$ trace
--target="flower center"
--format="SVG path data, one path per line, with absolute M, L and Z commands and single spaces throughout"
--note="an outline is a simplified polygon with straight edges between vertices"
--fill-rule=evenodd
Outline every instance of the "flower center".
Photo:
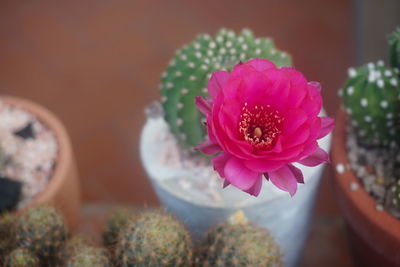
M 252 145 L 255 152 L 264 151 L 270 149 L 274 146 L 278 136 L 281 132 L 282 125 L 284 118 L 280 116 L 279 112 L 273 109 L 272 109 L 270 105 L 260 106 L 256 105 L 256 106 L 250 108 L 246 102 L 242 108 L 239 123 L 239 132 L 242 138 Z

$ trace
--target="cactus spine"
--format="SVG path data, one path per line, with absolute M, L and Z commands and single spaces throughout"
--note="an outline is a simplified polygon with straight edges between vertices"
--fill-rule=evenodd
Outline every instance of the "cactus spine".
M 391 66 L 396 68 L 400 68 L 400 27 L 398 27 L 389 37 L 389 58 Z
M 131 211 L 127 209 L 117 209 L 111 214 L 110 218 L 106 221 L 105 228 L 102 235 L 103 243 L 105 247 L 112 248 L 115 246 L 120 231 L 130 222 L 135 219 L 135 217 Z
M 342 90 L 342 97 L 345 108 L 351 120 L 352 125 L 357 129 L 359 142 L 365 146 L 398 147 L 400 140 L 400 103 L 399 99 L 400 95 L 400 82 L 398 74 L 398 69 L 385 66 L 382 60 L 375 63 L 370 63 L 357 69 L 353 68 L 349 68 L 349 77 Z
M 29 249 L 25 248 L 18 248 L 14 250 L 6 257 L 4 265 L 6 267 L 37 267 L 41 266 L 40 262 L 37 256 L 30 251 Z
M 221 29 L 214 38 L 206 34 L 199 35 L 195 40 L 178 51 L 163 74 L 160 86 L 161 94 L 161 100 L 165 115 L 165 119 L 168 123 L 171 131 L 179 142 L 182 148 L 191 148 L 203 141 L 205 135 L 204 128 L 202 124 L 202 116 L 195 106 L 195 96 L 207 96 L 207 83 L 212 73 L 218 70 L 226 70 L 230 71 L 235 65 L 241 61 L 246 61 L 254 57 L 269 59 L 279 66 L 287 66 L 291 65 L 291 57 L 286 53 L 276 49 L 272 40 L 268 38 L 255 38 L 250 30 L 245 29 L 237 36 L 232 30 Z
M 54 207 L 48 206 L 41 206 L 29 210 L 18 219 L 16 227 L 16 238 L 18 246 L 28 248 L 42 258 L 42 259 L 49 260 L 54 256 L 56 251 L 62 246 L 67 237 L 67 227 L 63 217 Z
M 66 260 L 66 262 L 61 266 L 70 267 L 107 267 L 111 266 L 109 254 L 107 250 L 103 248 L 99 248 L 88 246 L 83 246 Z
M 192 254 L 191 241 L 189 235 L 181 223 L 174 218 L 162 212 L 146 212 L 133 221 L 131 221 L 119 234 L 116 250 L 117 266 L 125 267 L 129 267 L 133 266 L 137 267 L 176 266 L 191 266 Z
M 216 267 L 231 266 L 253 266 L 261 267 L 282 266 L 281 257 L 279 247 L 266 229 L 258 227 L 248 222 L 241 211 L 237 213 L 226 222 L 218 226 L 207 234 L 206 239 L 200 251 L 198 266 L 212 266 Z

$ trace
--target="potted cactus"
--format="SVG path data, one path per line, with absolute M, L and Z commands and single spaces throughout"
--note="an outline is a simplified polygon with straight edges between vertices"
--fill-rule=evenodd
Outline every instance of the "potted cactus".
M 327 160 L 325 150 L 329 150 L 330 140 L 328 134 L 333 126 L 333 119 L 317 117 L 322 106 L 319 83 L 307 82 L 303 75 L 291 68 L 291 59 L 288 53 L 278 50 L 270 38 L 256 38 L 248 29 L 236 34 L 231 30 L 222 29 L 213 37 L 207 34 L 199 35 L 195 40 L 178 51 L 163 74 L 160 86 L 161 104 L 155 102 L 147 111 L 148 119 L 142 131 L 140 151 L 143 164 L 162 203 L 186 224 L 196 243 L 203 238 L 208 228 L 224 221 L 238 209 L 243 209 L 250 221 L 271 231 L 272 235 L 282 248 L 285 266 L 294 266 L 298 262 L 306 237 L 315 195 L 324 166 L 309 168 Z M 229 121 L 236 121 L 232 135 L 228 137 L 221 131 L 222 138 L 214 138 L 212 127 L 219 127 L 214 124 L 212 110 L 219 110 L 212 107 L 221 91 L 227 81 L 231 81 L 236 74 L 253 84 L 282 79 L 265 85 L 265 89 L 258 87 L 251 93 L 245 85 L 241 95 L 239 89 L 231 91 L 233 99 L 251 97 L 247 100 L 243 99 L 231 106 L 232 110 L 223 113 L 236 118 L 228 118 L 222 128 L 229 129 Z M 223 151 L 226 144 L 233 147 L 229 152 Z M 246 156 L 259 158 L 260 160 L 243 160 Z M 296 221 L 296 228 L 289 225 L 286 221 Z M 245 156 L 236 155 L 241 151 L 247 151 Z M 292 110 L 296 107 L 304 110 Z M 241 105 L 241 112 L 236 104 Z M 229 144 L 233 139 L 236 144 Z
M 8 96 L 0 96 L 0 177 L 1 187 L 0 191 L 1 199 L 7 200 L 0 207 L 1 211 L 10 210 L 20 213 L 27 208 L 50 202 L 54 204 L 64 212 L 68 222 L 72 227 L 76 227 L 78 223 L 78 211 L 80 207 L 80 194 L 78 176 L 74 157 L 68 134 L 61 122 L 47 109 L 33 102 L 20 98 Z
M 347 222 L 349 235 L 356 262 L 363 266 L 400 266 L 400 256 L 398 252 L 400 245 L 400 142 L 400 77 L 399 73 L 400 39 L 400 30 L 396 30 L 389 38 L 390 66 L 386 66 L 381 60 L 376 63 L 369 63 L 358 68 L 352 68 L 348 70 L 349 77 L 340 92 L 343 103 L 343 109 L 339 111 L 336 119 L 337 123 L 333 141 L 332 157 L 336 172 L 334 183 L 340 204 Z

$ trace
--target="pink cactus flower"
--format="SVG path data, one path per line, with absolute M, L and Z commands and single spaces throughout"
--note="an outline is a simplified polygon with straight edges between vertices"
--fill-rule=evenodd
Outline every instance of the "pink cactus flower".
M 329 160 L 328 154 L 318 146 L 317 140 L 331 132 L 334 126 L 334 122 L 332 118 L 318 116 L 322 106 L 322 101 L 319 82 L 308 82 L 301 73 L 290 67 L 277 68 L 271 61 L 263 59 L 254 59 L 247 62 L 236 65 L 230 73 L 225 71 L 218 71 L 214 73 L 208 83 L 208 89 L 211 99 L 196 97 L 196 104 L 199 109 L 206 117 L 208 140 L 197 146 L 197 149 L 207 154 L 214 155 L 212 162 L 214 168 L 224 180 L 224 187 L 230 184 L 252 195 L 257 196 L 261 189 L 263 176 L 280 189 L 289 192 L 292 197 L 297 191 L 297 183 L 304 183 L 302 171 L 291 164 L 297 162 L 306 166 L 316 166 Z

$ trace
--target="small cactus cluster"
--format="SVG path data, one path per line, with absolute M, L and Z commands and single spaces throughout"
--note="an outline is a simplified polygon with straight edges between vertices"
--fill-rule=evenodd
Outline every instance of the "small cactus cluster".
M 212 73 L 218 70 L 230 70 L 241 61 L 247 61 L 252 58 L 263 58 L 271 60 L 278 66 L 291 66 L 291 58 L 288 54 L 277 49 L 271 39 L 267 38 L 255 38 L 250 30 L 244 29 L 241 33 L 237 35 L 231 30 L 221 29 L 214 38 L 207 34 L 201 34 L 191 43 L 186 45 L 181 49 L 177 51 L 166 70 L 162 75 L 160 87 L 161 93 L 161 101 L 164 111 L 165 119 L 169 125 L 171 131 L 174 135 L 183 149 L 189 149 L 197 145 L 203 141 L 205 137 L 205 132 L 202 123 L 203 118 L 201 114 L 195 106 L 195 96 L 208 96 L 207 83 Z
M 248 221 L 240 210 L 228 221 L 219 225 L 208 233 L 204 242 L 203 246 L 200 250 L 197 265 L 205 267 L 210 266 L 216 267 L 233 266 L 262 267 L 268 267 L 283 266 L 279 247 L 267 230 L 256 226 Z
M 399 70 L 392 67 L 385 66 L 383 61 L 379 61 L 375 64 L 371 62 L 364 66 L 357 68 L 350 68 L 348 71 L 349 77 L 342 90 L 342 98 L 347 114 L 350 116 L 352 125 L 358 130 L 357 134 L 360 143 L 365 146 L 396 147 L 400 144 L 400 103 L 399 99 L 400 95 L 400 79 L 398 75 Z
M 58 261 L 58 266 L 69 267 L 82 267 L 80 266 L 89 267 L 106 267 L 111 266 L 109 251 L 104 248 L 101 248 L 87 245 L 81 237 L 75 237 L 65 244 L 65 248 L 61 249 L 60 257 Z
M 192 248 L 190 236 L 181 223 L 176 219 L 166 213 L 157 211 L 148 211 L 139 216 L 126 225 L 120 232 L 118 236 L 118 240 L 115 247 L 116 265 L 123 267 L 138 266 L 136 267 L 177 266 L 190 266 L 192 262 Z
M 398 27 L 389 37 L 389 57 L 390 63 L 393 67 L 400 68 L 400 27 Z
M 31 251 L 27 248 L 17 248 L 15 249 L 9 253 L 5 259 L 4 264 L 5 267 L 40 267 L 40 261 L 38 257 Z

